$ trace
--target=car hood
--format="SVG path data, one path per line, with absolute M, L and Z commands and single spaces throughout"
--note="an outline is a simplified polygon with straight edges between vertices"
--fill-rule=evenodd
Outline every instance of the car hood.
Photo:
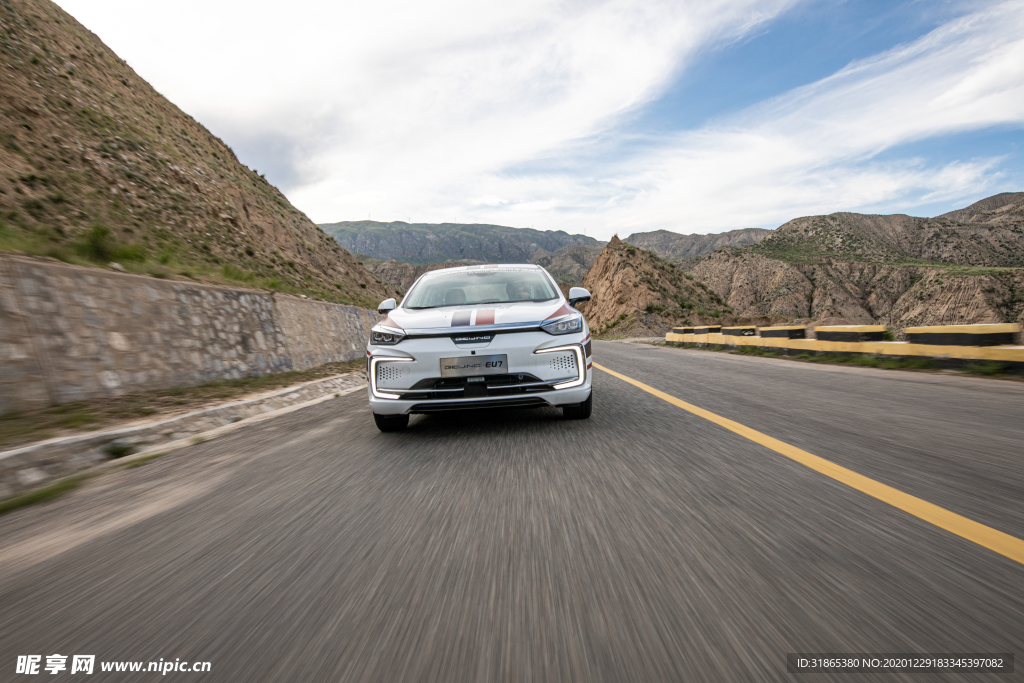
M 537 323 L 573 312 L 562 298 L 549 302 L 525 302 L 479 305 L 450 306 L 419 310 L 397 308 L 391 311 L 383 324 L 401 328 L 407 332 L 449 330 L 462 327 L 485 327 Z

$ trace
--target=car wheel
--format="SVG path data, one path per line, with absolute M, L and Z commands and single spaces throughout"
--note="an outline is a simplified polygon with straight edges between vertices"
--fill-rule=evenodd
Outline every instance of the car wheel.
M 381 415 L 374 413 L 373 415 L 376 426 L 382 432 L 394 432 L 403 430 L 408 426 L 409 418 L 409 414 L 385 415 Z
M 591 416 L 593 403 L 593 391 L 583 403 L 566 405 L 562 407 L 563 417 L 566 419 L 587 419 Z

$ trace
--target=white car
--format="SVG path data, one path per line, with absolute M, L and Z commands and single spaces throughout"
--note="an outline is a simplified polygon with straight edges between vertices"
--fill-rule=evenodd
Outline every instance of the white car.
M 592 411 L 591 338 L 585 319 L 572 306 L 591 297 L 587 289 L 572 287 L 567 301 L 549 272 L 539 266 L 490 264 L 437 270 L 425 273 L 412 285 L 399 307 L 393 298 L 382 302 L 377 310 L 388 317 L 373 327 L 367 347 L 367 369 L 369 401 L 377 427 L 384 432 L 405 429 L 410 414 L 474 408 L 508 408 L 560 406 L 566 419 L 587 419 Z

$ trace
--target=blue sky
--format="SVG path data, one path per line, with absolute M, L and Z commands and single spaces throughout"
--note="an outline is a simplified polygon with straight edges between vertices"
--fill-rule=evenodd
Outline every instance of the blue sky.
M 796 216 L 837 211 L 936 215 L 1000 191 L 1024 190 L 1020 144 L 1024 119 L 1024 2 L 861 2 L 834 0 L 605 0 L 598 2 L 524 0 L 514 5 L 461 0 L 331 3 L 296 0 L 283 15 L 275 3 L 253 0 L 243 15 L 227 0 L 183 0 L 171 6 L 115 0 L 67 0 L 61 5 L 102 38 L 163 93 L 232 145 L 243 162 L 260 170 L 317 222 L 358 219 L 481 222 L 581 232 L 601 238 L 657 229 L 706 233 L 744 227 L 774 227 Z
M 712 119 L 831 75 L 853 61 L 863 59 L 921 37 L 958 14 L 952 6 L 944 3 L 902 2 L 855 2 L 843 0 L 819 0 L 798 5 L 762 28 L 736 40 L 709 47 L 671 83 L 663 95 L 643 110 L 637 124 L 652 130 L 670 130 L 699 126 Z

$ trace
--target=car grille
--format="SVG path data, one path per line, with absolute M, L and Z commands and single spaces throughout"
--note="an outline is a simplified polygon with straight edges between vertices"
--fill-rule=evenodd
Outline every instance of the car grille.
M 471 398 L 500 397 L 548 392 L 554 390 L 551 385 L 573 379 L 572 376 L 552 381 L 543 381 L 532 375 L 524 374 L 493 375 L 482 378 L 432 378 L 419 381 L 409 389 L 388 389 L 406 400 L 447 400 Z M 479 381 L 469 381 L 475 379 Z
M 461 410 L 467 408 L 481 409 L 494 408 L 506 409 L 513 408 L 530 408 L 545 407 L 549 405 L 546 401 L 538 396 L 521 396 L 519 397 L 480 401 L 469 403 L 433 402 L 416 404 L 410 409 L 410 413 L 432 413 L 453 410 Z

